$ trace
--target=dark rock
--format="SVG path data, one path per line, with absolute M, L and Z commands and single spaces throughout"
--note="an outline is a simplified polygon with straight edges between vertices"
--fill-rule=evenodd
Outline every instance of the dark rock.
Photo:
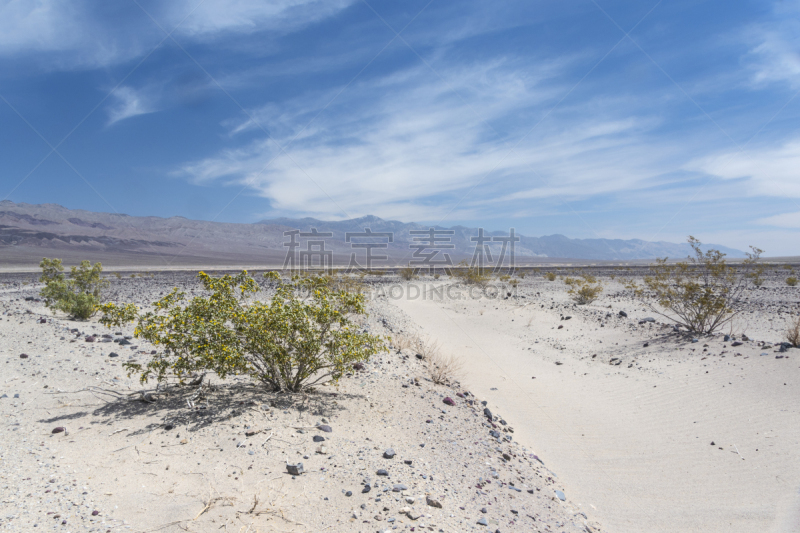
M 357 371 L 360 371 L 364 369 L 364 367 L 363 363 L 358 362 L 353 364 L 353 369 Z
M 494 419 L 493 418 L 492 412 L 487 407 L 485 408 L 484 409 L 483 414 L 490 420 Z M 485 406 L 485 403 L 484 404 Z
M 351 497 L 352 495 L 352 491 L 346 491 L 345 494 L 346 497 Z
M 286 464 L 287 472 L 290 474 L 295 476 L 300 475 L 304 472 L 303 465 L 302 463 L 299 463 L 295 464 Z
M 396 452 L 391 448 L 388 449 L 384 451 L 383 457 L 387 459 L 392 459 L 396 454 Z
M 424 356 L 421 354 L 417 353 L 416 356 L 416 358 L 420 360 L 424 359 Z
M 731 344 L 732 347 L 735 347 L 743 345 L 743 342 L 737 341 L 736 341 Z
M 321 424 L 323 425 L 318 425 L 317 428 L 318 429 L 321 431 L 330 433 L 331 431 L 332 433 L 332 429 L 329 425 Z
M 65 427 L 56 427 L 50 432 L 54 434 L 55 434 L 67 431 Z
M 448 397 L 446 397 L 443 399 L 443 403 L 450 406 L 455 406 L 455 402 L 452 398 Z
M 316 436 L 313 436 L 313 441 L 316 442 L 322 442 L 326 440 L 323 436 L 318 435 L 314 435 Z
M 132 344 L 129 340 L 125 339 L 121 339 L 118 344 L 121 346 L 130 345 Z
M 114 352 L 110 352 L 108 356 L 112 358 L 120 356 L 116 353 Z
M 626 317 L 628 316 L 626 312 L 624 311 L 619 311 L 618 315 L 622 317 Z
M 22 359 L 27 359 L 29 357 L 28 354 L 23 353 L 19 355 L 19 358 Z
M 402 492 L 400 491 L 408 490 L 408 488 L 406 485 L 402 484 L 395 484 L 392 489 L 394 493 L 395 492 Z
M 99 515 L 99 511 L 95 510 L 93 510 L 91 514 L 92 516 L 96 516 Z
M 643 346 L 643 347 L 647 348 L 645 347 L 649 347 L 649 343 L 647 342 L 645 342 Z
M 442 504 L 437 500 L 428 495 L 427 497 L 426 495 L 426 501 L 427 505 L 433 507 L 442 509 Z
M 361 492 L 364 493 L 369 493 L 371 490 L 371 486 L 368 484 L 366 484 L 363 488 Z
M 384 469 L 380 469 L 375 473 L 379 476 L 388 476 L 388 471 Z
M 88 336 L 85 338 L 85 342 L 87 342 L 91 343 L 95 342 L 96 338 L 93 336 Z

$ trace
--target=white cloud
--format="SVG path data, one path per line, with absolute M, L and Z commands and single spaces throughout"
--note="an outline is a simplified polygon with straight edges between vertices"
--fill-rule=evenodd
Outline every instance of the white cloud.
M 498 208 L 498 204 L 559 196 L 578 197 L 655 186 L 676 151 L 666 143 L 647 143 L 647 133 L 658 124 L 658 119 L 631 116 L 631 101 L 597 100 L 562 110 L 564 114 L 531 130 L 545 112 L 567 90 L 552 81 L 569 65 L 554 63 L 523 69 L 509 61 L 497 61 L 442 71 L 446 84 L 424 67 L 401 71 L 373 81 L 354 85 L 306 129 L 302 130 L 327 102 L 331 94 L 306 96 L 282 105 L 272 103 L 254 112 L 257 120 L 282 147 L 291 144 L 284 155 L 271 140 L 259 140 L 183 166 L 177 173 L 199 184 L 219 182 L 243 185 L 270 199 L 274 210 L 333 218 L 371 214 L 411 219 L 423 211 L 444 213 L 475 186 L 475 190 L 457 207 L 482 217 Z M 230 126 L 234 133 L 258 127 L 251 121 Z M 523 142 L 510 151 L 525 134 Z
M 173 2 L 167 15 L 172 24 L 177 24 L 191 11 L 191 15 L 180 25 L 179 32 L 185 35 L 206 35 L 229 31 L 258 31 L 269 30 L 284 33 L 331 16 L 352 4 L 354 0 L 206 0 L 198 5 L 198 0 L 190 0 L 183 2 Z
M 154 112 L 156 110 L 149 100 L 141 91 L 137 91 L 130 87 L 118 87 L 112 94 L 118 101 L 116 105 L 108 109 L 109 119 L 108 125 L 113 124 L 121 120 L 135 116 Z
M 790 213 L 785 213 L 763 218 L 757 221 L 759 224 L 785 228 L 795 228 L 800 229 L 800 211 L 796 212 Z M 797 239 L 796 235 L 795 239 Z
M 136 3 L 110 4 L 107 9 L 99 10 L 86 0 L 0 0 L 0 57 L 34 56 L 41 65 L 52 69 L 93 68 L 110 65 L 140 56 L 163 40 L 165 33 L 149 18 L 148 13 L 167 32 L 178 26 L 174 36 L 201 40 L 227 32 L 269 31 L 271 36 L 285 34 L 335 14 L 356 0 L 191 0 L 161 3 L 152 6 L 146 2 L 141 3 L 147 14 L 138 8 Z
M 741 194 L 752 196 L 766 196 L 800 198 L 800 180 L 797 173 L 800 168 L 800 139 L 793 139 L 776 148 L 756 148 L 717 154 L 691 161 L 684 167 L 690 170 L 701 171 L 716 177 L 729 180 L 740 179 L 743 183 L 737 187 Z
M 51 58 L 47 61 L 53 66 L 65 63 L 72 65 L 96 65 L 103 64 L 122 55 L 129 57 L 115 44 L 115 40 L 103 31 L 101 26 L 93 28 L 94 23 L 89 13 L 81 1 L 59 0 L 7 0 L 0 3 L 0 56 L 12 57 L 21 54 L 45 54 Z
M 752 82 L 756 85 L 762 85 L 775 82 L 788 83 L 793 87 L 800 87 L 800 2 L 782 1 L 773 5 L 772 20 L 767 24 L 754 25 L 746 32 L 745 39 L 754 43 L 744 60 L 751 70 L 752 74 Z

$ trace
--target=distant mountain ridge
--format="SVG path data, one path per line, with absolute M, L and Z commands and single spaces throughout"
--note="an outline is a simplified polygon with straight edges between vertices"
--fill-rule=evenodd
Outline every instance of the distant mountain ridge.
M 375 251 L 390 256 L 390 261 L 406 263 L 414 251 L 411 247 L 420 243 L 410 231 L 429 230 L 429 225 L 381 219 L 375 215 L 340 221 L 323 221 L 313 218 L 280 218 L 249 224 L 214 222 L 187 219 L 183 217 L 143 217 L 69 209 L 57 204 L 31 204 L 2 201 L 0 205 L 0 266 L 37 264 L 42 256 L 98 260 L 108 264 L 153 265 L 199 264 L 220 265 L 255 264 L 269 266 L 281 266 L 287 250 L 284 232 L 292 230 L 329 232 L 334 235 L 326 241 L 326 249 L 332 250 L 336 264 L 346 263 L 354 249 L 346 239 L 346 233 L 362 233 L 366 227 L 373 232 L 391 232 L 393 238 L 387 249 Z M 614 239 L 572 239 L 562 235 L 531 237 L 517 234 L 519 241 L 515 246 L 515 254 L 520 261 L 564 259 L 611 261 L 649 260 L 657 257 L 684 258 L 692 251 L 687 244 Z M 479 228 L 433 226 L 437 230 L 449 230 L 451 248 L 443 251 L 450 254 L 454 261 L 472 256 L 476 244 L 472 239 L 479 235 Z M 744 252 L 710 243 L 704 247 L 718 249 L 734 258 L 744 257 Z M 502 244 L 491 241 L 488 246 L 492 254 L 499 254 Z M 484 231 L 486 237 L 503 237 L 507 231 Z M 363 239 L 358 242 L 380 241 L 375 239 Z
M 639 239 L 572 239 L 560 234 L 538 237 L 529 237 L 516 233 L 520 240 L 515 247 L 515 252 L 518 257 L 531 257 L 592 260 L 637 260 L 667 257 L 674 259 L 684 258 L 693 252 L 688 243 L 650 242 Z M 445 227 L 403 222 L 394 220 L 386 220 L 372 215 L 353 219 L 340 221 L 324 221 L 313 218 L 282 218 L 263 220 L 257 223 L 268 226 L 275 225 L 309 231 L 314 227 L 320 232 L 332 232 L 334 239 L 344 240 L 346 232 L 359 232 L 369 226 L 373 232 L 394 232 L 393 247 L 407 249 L 410 244 L 416 244 L 410 231 L 415 230 L 426 230 L 432 227 L 438 230 L 454 230 L 452 241 L 461 255 L 472 255 L 476 243 L 470 239 L 478 236 L 479 229 L 461 226 Z M 747 255 L 742 251 L 715 244 L 703 244 L 702 249 L 718 249 L 732 258 L 742 258 Z M 485 231 L 485 235 L 494 237 L 507 236 L 509 231 Z M 501 244 L 493 243 L 490 248 L 499 250 Z

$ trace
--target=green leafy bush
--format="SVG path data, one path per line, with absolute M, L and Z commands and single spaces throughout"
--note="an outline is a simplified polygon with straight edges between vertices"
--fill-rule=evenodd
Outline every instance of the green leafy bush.
M 452 275 L 468 285 L 474 285 L 485 286 L 491 279 L 488 269 L 477 266 L 470 267 L 466 260 L 463 260 L 452 269 Z
M 553 272 L 547 272 L 545 275 L 546 279 L 550 281 L 555 281 L 557 277 L 555 273 Z
M 401 278 L 407 281 L 414 280 L 417 276 L 417 269 L 410 267 L 405 267 L 398 270 L 398 273 Z
M 798 278 L 794 276 L 791 276 L 786 279 L 787 286 L 788 285 L 793 287 L 796 286 L 798 282 Z
M 740 311 L 736 306 L 751 280 L 756 284 L 760 279 L 761 270 L 757 264 L 763 250 L 753 247 L 746 260 L 738 267 L 727 264 L 724 253 L 713 249 L 703 253 L 700 247 L 700 241 L 690 236 L 688 241 L 694 252 L 694 256 L 689 256 L 686 261 L 670 264 L 665 257 L 649 267 L 653 275 L 644 277 L 644 285 L 661 308 L 657 308 L 647 301 L 653 311 L 685 327 L 693 333 L 708 334 L 732 320 Z M 644 291 L 637 287 L 636 294 L 643 297 Z
M 77 319 L 87 319 L 94 315 L 100 301 L 101 289 L 108 285 L 108 281 L 101 278 L 102 266 L 99 262 L 93 265 L 87 260 L 82 261 L 80 266 L 72 266 L 68 279 L 64 277 L 62 259 L 53 259 L 43 258 L 40 264 L 42 271 L 40 281 L 46 285 L 40 293 L 45 302 L 46 306 L 54 311 L 60 310 Z
M 573 301 L 580 305 L 585 305 L 594 302 L 603 291 L 603 287 L 596 277 L 589 274 L 581 274 L 581 278 L 574 278 L 568 277 L 563 281 L 570 287 L 568 293 Z
M 371 354 L 385 350 L 384 339 L 360 331 L 349 317 L 365 314 L 365 294 L 333 288 L 331 280 L 324 277 L 314 277 L 284 282 L 272 271 L 264 276 L 278 283 L 275 294 L 269 302 L 250 300 L 260 289 L 255 280 L 245 271 L 235 276 L 212 277 L 202 272 L 198 276 L 209 295 L 195 297 L 187 301 L 185 293 L 176 289 L 154 304 L 155 310 L 143 314 L 132 304 L 120 306 L 109 304 L 102 307 L 104 314 L 101 322 L 110 327 L 136 321 L 135 336 L 149 341 L 161 349 L 147 364 L 126 363 L 130 374 L 138 373 L 142 382 L 152 378 L 162 381 L 173 375 L 182 381 L 195 373 L 213 372 L 223 378 L 229 375 L 247 374 L 273 391 L 296 391 L 327 381 L 335 382 L 356 362 L 366 360 Z

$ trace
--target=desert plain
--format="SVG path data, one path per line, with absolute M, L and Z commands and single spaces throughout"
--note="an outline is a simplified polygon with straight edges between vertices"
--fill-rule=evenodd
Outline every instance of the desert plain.
M 0 281 L 0 528 L 6 531 L 121 531 L 156 532 L 354 531 L 745 532 L 800 531 L 800 350 L 784 346 L 786 330 L 800 310 L 800 288 L 786 286 L 780 265 L 769 266 L 763 286 L 749 289 L 734 322 L 710 336 L 693 336 L 677 329 L 626 289 L 622 278 L 636 278 L 642 269 L 597 269 L 605 290 L 589 305 L 574 305 L 562 280 L 542 277 L 545 269 L 567 275 L 570 269 L 551 267 L 478 289 L 444 276 L 404 281 L 390 273 L 362 278 L 370 296 L 364 330 L 393 338 L 391 351 L 375 355 L 335 385 L 321 386 L 306 394 L 274 394 L 243 377 L 206 379 L 201 387 L 157 386 L 127 375 L 122 363 L 146 360 L 155 348 L 133 337 L 133 328 L 108 329 L 93 319 L 78 322 L 44 308 L 36 273 L 3 273 Z M 146 306 L 175 287 L 201 295 L 195 271 L 152 272 L 145 275 L 111 277 L 106 300 Z M 462 367 L 443 385 L 432 382 L 429 365 L 433 350 L 457 358 Z

